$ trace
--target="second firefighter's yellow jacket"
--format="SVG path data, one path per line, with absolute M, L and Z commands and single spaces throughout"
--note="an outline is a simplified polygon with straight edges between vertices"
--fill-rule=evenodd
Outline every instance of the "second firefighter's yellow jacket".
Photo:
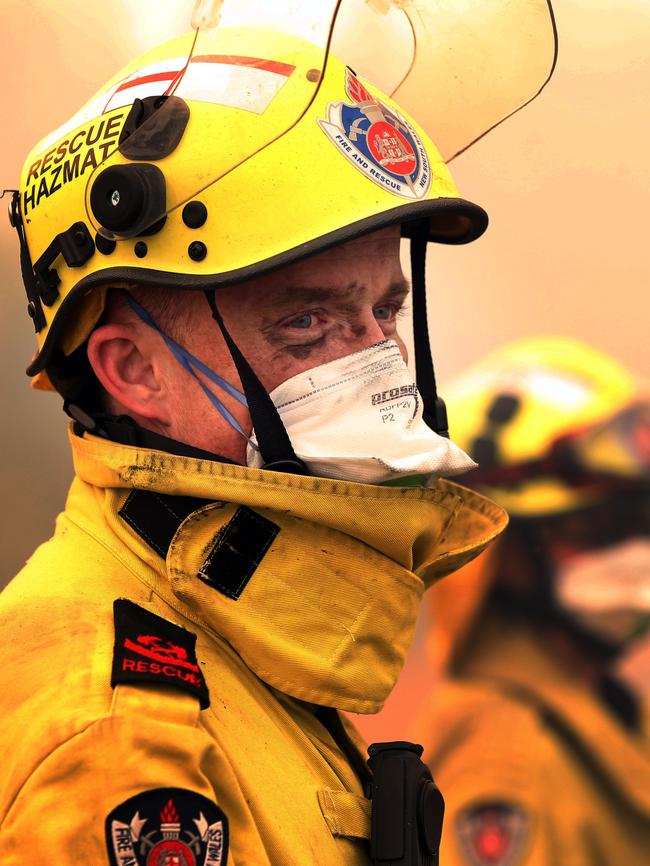
M 494 612 L 484 612 L 466 640 L 464 652 L 451 673 L 437 683 L 430 705 L 407 734 L 425 744 L 425 756 L 446 799 L 446 811 L 441 850 L 440 866 L 646 866 L 650 861 L 650 722 L 646 706 L 641 705 L 637 726 L 628 728 L 612 710 L 553 655 L 529 629 Z
M 474 493 L 442 480 L 427 490 L 372 486 L 286 475 L 125 446 L 98 439 L 72 436 L 76 476 L 53 538 L 38 550 L 1 596 L 0 730 L 3 759 L 0 793 L 0 862 L 5 866 L 54 862 L 58 865 L 165 866 L 265 866 L 366 864 L 370 806 L 362 791 L 363 756 L 354 731 L 337 710 L 378 711 L 401 670 L 425 587 L 471 558 L 504 527 L 503 511 Z

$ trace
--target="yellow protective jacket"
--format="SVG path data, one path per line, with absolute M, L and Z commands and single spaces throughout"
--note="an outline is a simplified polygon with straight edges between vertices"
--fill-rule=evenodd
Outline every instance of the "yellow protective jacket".
M 0 794 L 0 864 L 7 866 L 56 862 L 57 866 L 215 865 L 366 864 L 370 808 L 362 789 L 363 756 L 352 727 L 333 708 L 369 713 L 379 711 L 402 666 L 424 587 L 469 559 L 504 527 L 503 511 L 485 498 L 443 480 L 428 490 L 371 486 L 285 475 L 125 446 L 98 439 L 71 435 L 76 476 L 53 538 L 41 547 L 0 597 L 2 644 L 0 726 L 3 761 Z M 128 614 L 138 620 L 129 627 L 120 618 Z
M 566 669 L 531 632 L 495 613 L 483 613 L 466 639 L 464 652 L 453 668 L 436 686 L 429 705 L 408 733 L 425 744 L 425 756 L 447 801 L 439 866 L 647 866 L 650 861 L 650 721 L 643 705 L 638 730 L 629 730 L 598 696 Z

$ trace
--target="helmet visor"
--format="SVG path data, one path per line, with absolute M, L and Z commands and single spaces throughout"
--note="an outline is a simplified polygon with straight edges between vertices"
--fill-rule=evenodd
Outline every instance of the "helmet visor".
M 341 4 L 333 31 L 331 50 L 361 76 L 380 88 L 416 119 L 434 141 L 445 161 L 449 161 L 538 95 L 551 77 L 557 57 L 557 34 L 550 0 L 371 0 L 349 0 Z
M 591 426 L 559 441 L 556 447 L 559 452 L 569 453 L 572 461 L 586 476 L 601 477 L 646 483 L 650 482 L 650 402 L 638 402 L 617 413 L 602 423 Z
M 104 115 L 128 114 L 118 145 L 109 151 L 89 176 L 85 194 L 88 217 L 95 231 L 110 239 L 132 238 L 155 226 L 166 214 L 196 198 L 205 189 L 283 135 L 298 122 L 318 94 L 329 51 L 395 100 L 425 128 L 447 161 L 532 99 L 549 79 L 556 57 L 556 37 L 550 2 L 544 0 L 329 0 L 198 0 L 192 18 L 193 30 L 147 56 L 116 80 L 93 101 Z M 181 138 L 190 139 L 192 146 L 181 148 L 192 157 L 173 152 Z M 174 153 L 174 170 L 163 173 L 162 160 Z

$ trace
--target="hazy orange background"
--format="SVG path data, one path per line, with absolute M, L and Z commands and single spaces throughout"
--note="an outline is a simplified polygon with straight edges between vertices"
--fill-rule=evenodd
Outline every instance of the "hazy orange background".
M 648 372 L 648 290 L 650 185 L 648 96 L 650 92 L 650 3 L 645 0 L 555 0 L 555 8 L 560 37 L 560 56 L 556 76 L 540 98 L 452 164 L 462 194 L 487 208 L 492 224 L 485 238 L 466 248 L 436 248 L 430 253 L 431 315 L 435 350 L 442 381 L 496 345 L 522 335 L 556 331 L 589 340 L 635 368 Z M 191 3 L 178 0 L 61 0 L 57 2 L 0 0 L 3 47 L 1 62 L 3 134 L 0 138 L 0 184 L 16 187 L 21 161 L 36 140 L 68 118 L 124 62 L 185 24 Z M 26 314 L 14 232 L 6 225 L 0 233 L 0 263 L 4 300 L 0 329 L 3 483 L 3 518 L 0 524 L 0 584 L 11 577 L 38 543 L 50 535 L 54 517 L 63 504 L 71 470 L 63 416 L 57 397 L 31 392 L 23 371 L 33 350 L 33 332 Z

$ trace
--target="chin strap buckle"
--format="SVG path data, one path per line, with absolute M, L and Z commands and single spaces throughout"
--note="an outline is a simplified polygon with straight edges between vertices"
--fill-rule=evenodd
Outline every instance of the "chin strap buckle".
M 76 222 L 69 229 L 57 235 L 33 266 L 28 246 L 21 211 L 19 191 L 14 189 L 9 209 L 9 220 L 18 235 L 20 251 L 21 272 L 28 300 L 28 313 L 38 334 L 47 324 L 42 305 L 51 306 L 58 300 L 60 278 L 56 270 L 51 267 L 57 256 L 62 255 L 68 267 L 80 267 L 90 259 L 96 250 L 92 236 L 84 222 Z
M 46 320 L 43 312 L 39 290 L 35 277 L 23 224 L 20 202 L 20 192 L 14 189 L 9 207 L 9 220 L 12 227 L 16 230 L 20 247 L 20 255 L 21 273 L 28 301 L 27 310 L 33 323 L 37 334 L 46 326 Z

